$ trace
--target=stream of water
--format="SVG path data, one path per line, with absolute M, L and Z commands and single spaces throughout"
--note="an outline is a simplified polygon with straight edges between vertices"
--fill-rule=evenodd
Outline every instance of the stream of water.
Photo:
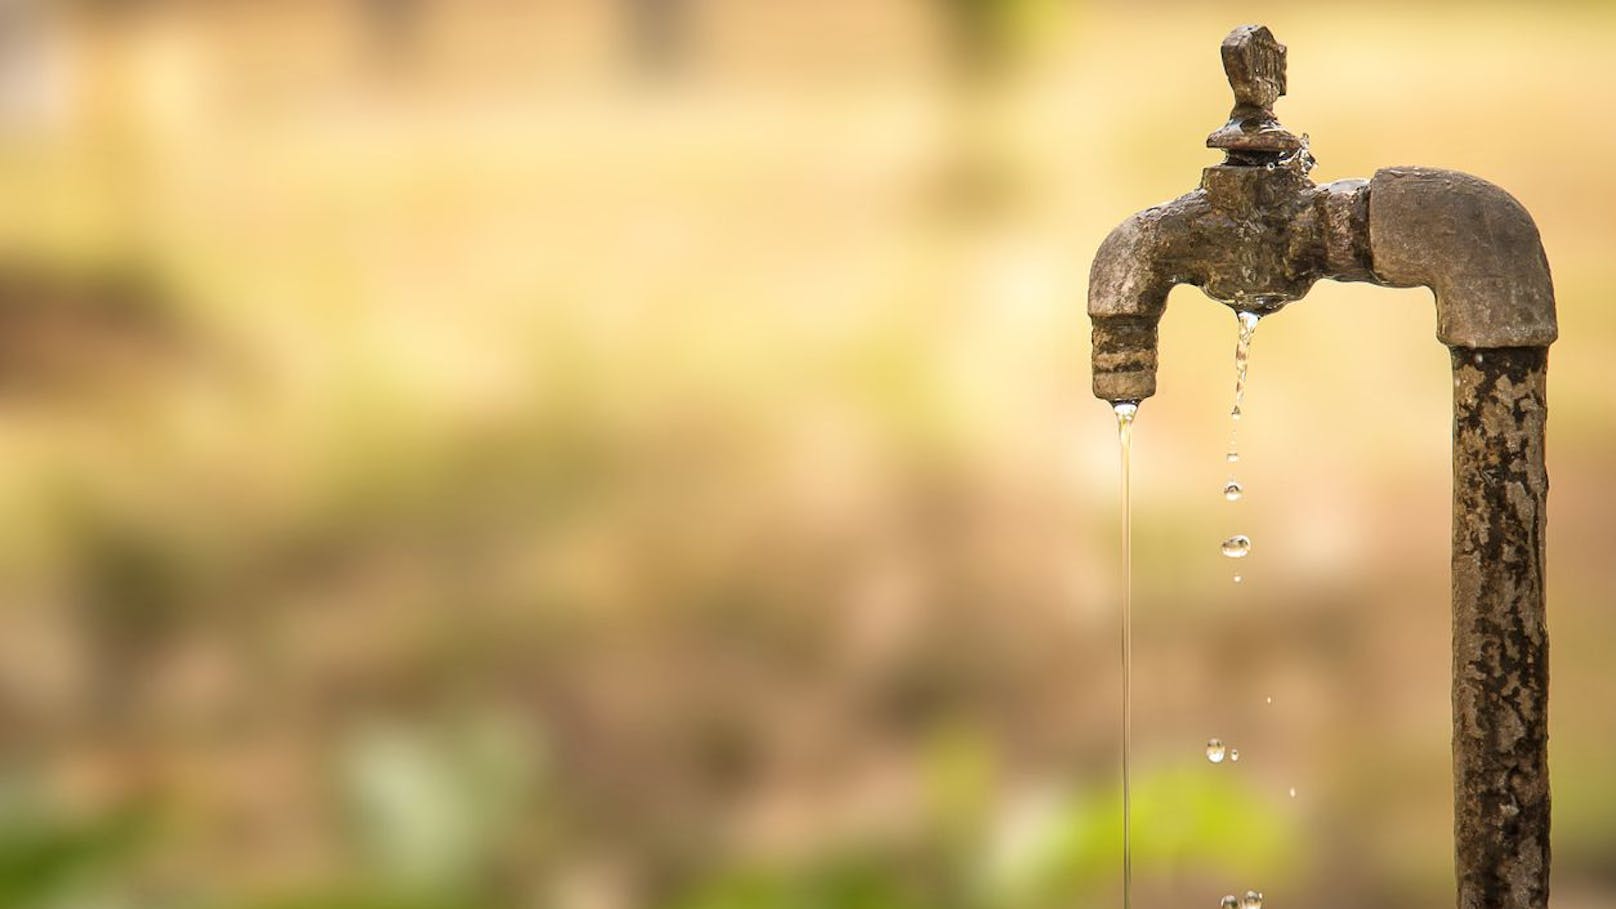
M 1122 818 L 1123 835 L 1122 848 L 1123 909 L 1131 909 L 1132 868 L 1131 857 L 1131 793 L 1130 789 L 1131 711 L 1131 529 L 1130 472 L 1132 427 L 1138 408 L 1137 402 L 1120 402 L 1113 405 L 1117 419 L 1120 455 L 1120 492 L 1123 588 L 1121 625 L 1122 690 L 1121 732 L 1122 750 Z

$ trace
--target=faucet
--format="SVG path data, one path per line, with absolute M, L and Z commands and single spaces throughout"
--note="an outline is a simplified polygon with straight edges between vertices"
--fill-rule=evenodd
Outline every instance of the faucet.
M 1548 900 L 1550 792 L 1547 763 L 1548 646 L 1544 594 L 1544 536 L 1548 484 L 1544 460 L 1547 348 L 1557 337 L 1553 285 L 1538 231 L 1529 213 L 1503 189 L 1462 172 L 1420 167 L 1386 167 L 1369 178 L 1314 184 L 1308 139 L 1280 125 L 1272 106 L 1286 91 L 1286 49 L 1265 26 L 1236 27 L 1221 43 L 1222 62 L 1236 100 L 1229 121 L 1206 139 L 1225 159 L 1204 169 L 1197 189 L 1126 219 L 1103 240 L 1091 268 L 1088 305 L 1092 326 L 1093 393 L 1107 402 L 1139 402 L 1156 392 L 1157 327 L 1171 287 L 1187 283 L 1238 312 L 1268 315 L 1301 298 L 1319 278 L 1432 289 L 1437 315 L 1437 338 L 1450 349 L 1453 372 L 1452 683 L 1455 853 L 1458 909 L 1544 909 Z

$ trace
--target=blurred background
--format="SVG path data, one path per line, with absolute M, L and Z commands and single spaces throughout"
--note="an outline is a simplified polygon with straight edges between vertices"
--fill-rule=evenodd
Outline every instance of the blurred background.
M 170 3 L 4 0 L 0 34 L 0 906 L 231 909 L 1047 909 L 1120 904 L 1117 449 L 1112 414 L 1089 395 L 1085 276 L 1100 238 L 1125 215 L 1193 188 L 1231 101 L 1216 48 L 1232 25 L 1262 21 L 1291 49 L 1284 123 L 1311 136 L 1321 182 L 1409 163 L 1464 169 L 1509 188 L 1537 218 L 1559 285 L 1562 340 L 1552 349 L 1550 564 L 1556 906 L 1616 903 L 1616 528 L 1615 120 L 1616 8 L 1602 3 L 1379 5 L 1012 0 L 307 0 Z M 1448 674 L 1449 371 L 1428 293 L 1324 284 L 1257 331 L 1242 438 L 1244 501 L 1222 500 L 1235 320 L 1188 287 L 1175 291 L 1163 326 L 1161 383 L 1135 427 L 1135 905 L 1214 907 L 1223 893 L 1264 890 L 1269 908 L 1446 905 L 1452 900 Z M 1255 540 L 1237 587 L 1216 544 L 1235 531 Z M 1202 749 L 1212 735 L 1241 750 L 1240 763 L 1208 764 Z

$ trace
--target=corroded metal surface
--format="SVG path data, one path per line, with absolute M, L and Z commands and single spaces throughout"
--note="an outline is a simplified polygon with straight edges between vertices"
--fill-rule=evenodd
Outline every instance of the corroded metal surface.
M 1557 335 L 1552 283 L 1536 225 L 1523 207 L 1508 193 L 1487 181 L 1459 172 L 1429 168 L 1399 167 L 1379 170 L 1370 183 L 1369 234 L 1375 278 L 1381 283 L 1397 287 L 1426 286 L 1435 291 L 1439 340 L 1450 346 L 1480 347 L 1547 346 Z
M 1544 532 L 1548 485 L 1544 456 L 1546 409 L 1546 347 L 1483 349 L 1454 348 L 1454 500 L 1452 569 L 1455 840 L 1460 909 L 1546 906 L 1548 893 L 1550 796 L 1547 760 L 1548 646 L 1544 609 Z
M 1093 325 L 1093 389 L 1105 401 L 1140 401 L 1156 392 L 1157 328 L 1171 287 L 1189 283 L 1236 310 L 1269 314 L 1303 297 L 1319 278 L 1432 288 L 1438 314 L 1438 338 L 1453 351 L 1455 371 L 1453 583 L 1455 834 L 1460 909 L 1544 909 L 1548 898 L 1549 794 L 1546 760 L 1547 640 L 1544 624 L 1543 541 L 1547 480 L 1544 461 L 1546 347 L 1557 337 L 1552 281 L 1536 226 L 1519 202 L 1487 181 L 1452 171 L 1405 167 L 1382 169 L 1372 179 L 1313 184 L 1307 143 L 1280 127 L 1270 108 L 1285 91 L 1285 50 L 1265 27 L 1243 26 L 1230 34 L 1221 51 L 1237 101 L 1229 122 L 1207 140 L 1227 152 L 1224 163 L 1205 168 L 1198 189 L 1123 221 L 1104 241 L 1091 268 L 1088 309 Z
M 1269 166 L 1215 165 L 1204 169 L 1200 187 L 1170 202 L 1136 214 L 1114 229 L 1100 247 L 1090 271 L 1088 311 L 1093 321 L 1095 359 L 1094 394 L 1106 400 L 1138 400 L 1155 393 L 1154 349 L 1148 355 L 1125 346 L 1148 336 L 1120 330 L 1114 323 L 1150 321 L 1149 342 L 1155 344 L 1154 323 L 1160 320 L 1170 288 L 1187 283 L 1236 310 L 1269 314 L 1300 298 L 1321 278 L 1349 281 L 1375 280 L 1369 265 L 1368 184 L 1362 180 L 1346 180 L 1319 186 L 1306 176 L 1310 159 L 1294 154 Z M 1137 374 L 1148 360 L 1150 375 Z

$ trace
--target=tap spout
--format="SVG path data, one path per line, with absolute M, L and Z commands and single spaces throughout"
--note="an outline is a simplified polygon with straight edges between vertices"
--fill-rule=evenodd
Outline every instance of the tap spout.
M 1143 400 L 1156 392 L 1157 331 L 1169 291 L 1177 282 L 1162 254 L 1164 225 L 1191 197 L 1186 197 L 1138 213 L 1119 224 L 1101 244 L 1090 270 L 1088 309 L 1092 325 L 1093 393 L 1099 398 L 1112 402 Z

